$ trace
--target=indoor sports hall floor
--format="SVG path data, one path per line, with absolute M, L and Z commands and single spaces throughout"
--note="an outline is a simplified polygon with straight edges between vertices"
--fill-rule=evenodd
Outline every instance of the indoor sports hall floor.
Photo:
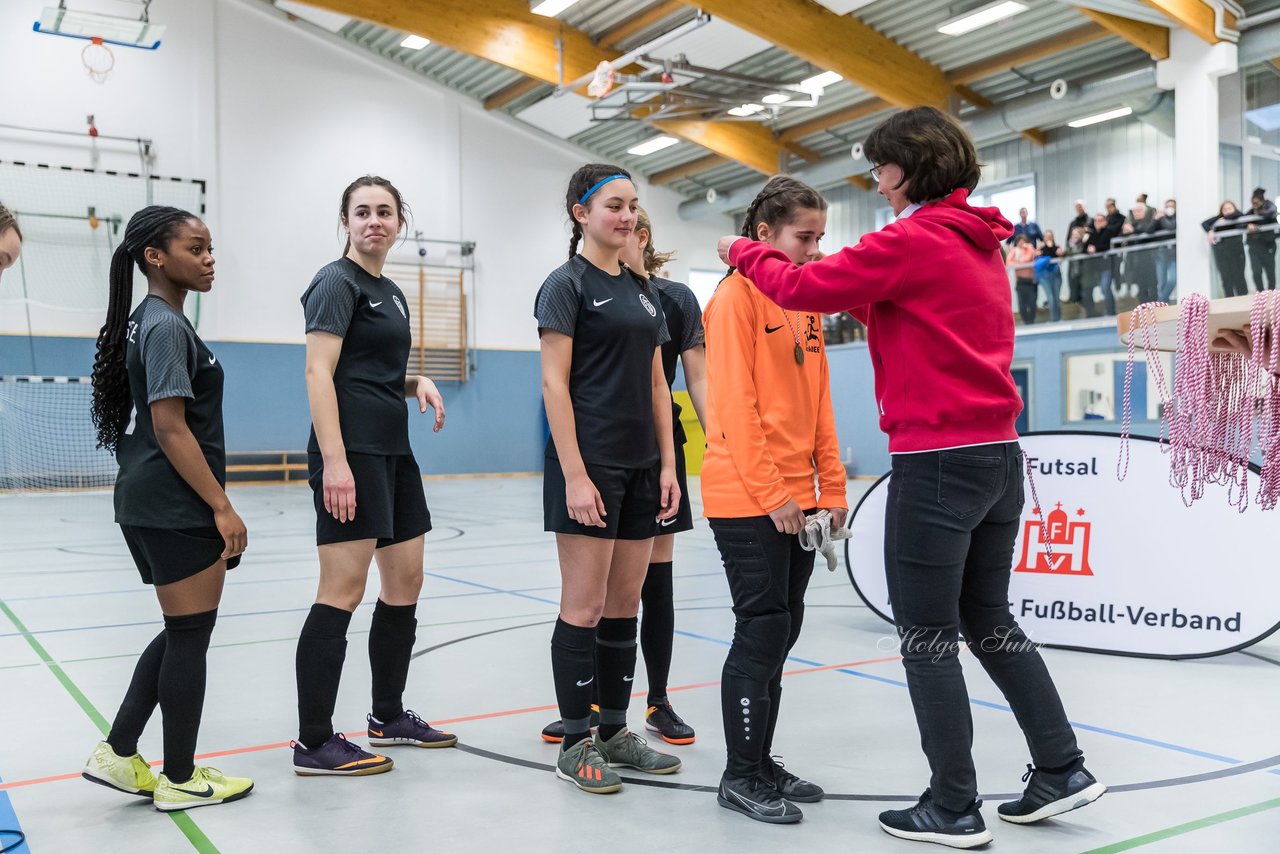
M 559 589 L 553 539 L 541 531 L 540 481 L 535 478 L 429 480 L 426 485 L 436 528 L 428 537 L 427 570 L 408 705 L 462 739 L 457 750 L 392 749 L 393 773 L 356 780 L 294 777 L 286 744 L 295 734 L 294 640 L 313 597 L 317 572 L 310 493 L 304 485 L 239 487 L 231 495 L 250 528 L 250 551 L 229 580 L 210 656 L 210 680 L 199 748 L 207 763 L 256 780 L 256 791 L 243 802 L 171 816 L 79 779 L 79 770 L 123 694 L 136 656 L 160 625 L 155 597 L 141 585 L 111 516 L 110 493 L 0 498 L 0 828 L 22 827 L 32 852 L 475 852 L 745 852 L 787 845 L 804 852 L 909 852 L 922 847 L 885 836 L 875 823 L 878 810 L 914 801 L 928 780 L 892 634 L 859 600 L 844 571 L 815 570 L 805 628 L 792 658 L 776 749 L 790 768 L 827 787 L 827 802 L 806 806 L 799 826 L 764 826 L 717 807 L 713 792 L 723 761 L 717 682 L 733 623 L 722 569 L 705 523 L 679 538 L 676 559 L 677 636 L 671 684 L 675 706 L 700 733 L 697 744 L 677 749 L 685 768 L 674 777 L 641 779 L 616 796 L 586 796 L 552 777 L 554 748 L 539 741 L 538 730 L 555 716 L 547 647 Z M 1033 827 L 1008 826 L 995 818 L 995 803 L 1019 790 L 1027 754 L 1009 710 L 971 658 L 966 660 L 976 731 L 975 752 L 987 818 L 1000 852 L 1274 852 L 1280 849 L 1280 641 L 1275 636 L 1243 653 L 1189 662 L 1150 661 L 1045 650 L 1092 769 L 1112 790 L 1091 808 Z M 369 680 L 364 641 L 371 609 L 357 612 L 335 724 L 362 738 Z M 145 757 L 161 759 L 158 713 L 141 744 Z M 632 704 L 632 725 L 641 725 L 643 693 Z

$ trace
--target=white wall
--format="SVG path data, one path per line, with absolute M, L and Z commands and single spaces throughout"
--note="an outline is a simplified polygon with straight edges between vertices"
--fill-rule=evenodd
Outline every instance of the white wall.
M 477 103 L 282 16 L 255 0 L 163 0 L 152 5 L 152 20 L 169 26 L 162 46 L 156 53 L 117 48 L 117 69 L 102 87 L 87 79 L 78 56 L 84 42 L 32 34 L 30 27 L 46 0 L 6 0 L 0 12 L 0 79 L 24 81 L 22 100 L 7 99 L 0 123 L 78 130 L 92 111 L 102 132 L 154 138 L 156 174 L 209 179 L 209 220 L 219 258 L 215 293 L 203 304 L 201 332 L 211 339 L 300 342 L 303 334 L 299 296 L 315 270 L 340 253 L 337 208 L 342 188 L 353 178 L 369 171 L 395 181 L 413 209 L 414 226 L 431 238 L 473 240 L 477 243 L 473 298 L 475 347 L 537 349 L 531 314 L 533 295 L 546 274 L 565 259 L 568 235 L 562 206 L 565 182 L 588 154 L 481 108 Z M 642 200 L 653 217 L 660 247 L 678 251 L 669 273 L 678 279 L 691 267 L 716 267 L 715 238 L 733 228 L 727 216 L 698 224 L 680 223 L 674 210 L 681 199 L 666 189 L 641 187 Z M 86 144 L 0 129 L 0 159 L 91 166 Z M 101 167 L 136 171 L 139 163 L 131 146 L 102 145 Z M 97 322 L 81 334 L 95 334 Z

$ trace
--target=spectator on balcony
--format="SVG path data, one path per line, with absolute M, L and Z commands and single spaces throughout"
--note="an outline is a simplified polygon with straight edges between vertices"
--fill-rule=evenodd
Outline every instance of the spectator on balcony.
M 1234 202 L 1227 200 L 1222 203 L 1217 216 L 1208 218 L 1201 224 L 1212 247 L 1214 259 L 1221 279 L 1224 297 L 1244 295 L 1248 292 L 1245 276 L 1245 254 L 1240 220 L 1241 214 Z
M 1107 254 L 1111 248 L 1111 242 L 1120 235 L 1124 222 L 1124 216 L 1118 213 L 1113 217 L 1106 213 L 1099 213 L 1094 215 L 1094 230 L 1086 237 L 1085 250 L 1087 254 L 1085 288 L 1091 291 L 1095 285 L 1101 290 L 1106 314 L 1114 316 L 1116 312 L 1116 299 L 1113 285 L 1114 273 L 1114 257 Z M 1114 199 L 1108 199 L 1108 208 L 1115 210 Z
M 1253 283 L 1256 291 L 1276 289 L 1276 244 L 1277 208 L 1274 202 L 1265 198 L 1265 189 L 1258 187 L 1253 192 L 1251 214 L 1253 221 L 1247 225 L 1247 242 Z
M 1086 206 L 1083 200 L 1076 200 L 1074 204 L 1075 214 L 1069 225 L 1067 232 L 1069 238 L 1073 229 L 1079 228 L 1083 228 L 1087 231 L 1092 229 L 1092 221 L 1090 216 L 1088 215 Z
M 1147 208 L 1140 204 L 1131 211 L 1131 221 L 1122 226 L 1122 234 L 1127 238 L 1122 244 L 1126 249 L 1123 255 L 1125 281 L 1137 285 L 1139 303 L 1154 302 L 1157 297 L 1157 285 L 1155 255 L 1155 250 L 1144 245 L 1153 241 L 1158 226 L 1154 217 L 1149 217 Z
M 1157 287 L 1157 300 L 1168 303 L 1176 290 L 1176 248 L 1173 244 L 1157 248 L 1155 256 Z M 1163 210 L 1157 220 L 1157 233 L 1160 240 L 1165 242 L 1174 240 L 1176 235 L 1176 200 L 1168 199 L 1165 203 Z
M 1118 230 L 1126 221 L 1125 215 L 1118 210 L 1115 198 L 1107 198 L 1105 204 L 1105 217 L 1108 226 L 1114 226 L 1119 234 Z M 1095 220 L 1095 229 L 1096 227 L 1096 218 Z
M 1135 210 L 1142 207 L 1145 211 L 1145 217 L 1148 222 L 1154 222 L 1157 217 L 1158 211 L 1148 203 L 1148 195 L 1145 193 L 1139 193 L 1135 200 Z M 1132 211 L 1128 221 L 1130 225 L 1134 225 L 1136 220 Z
M 1014 233 L 1006 242 L 1009 246 L 1016 246 L 1017 238 L 1025 235 L 1031 243 L 1033 249 L 1039 246 L 1044 237 L 1042 230 L 1036 222 L 1029 220 L 1028 208 L 1024 207 L 1019 209 L 1019 221 L 1013 225 Z
M 1040 289 L 1045 293 L 1051 321 L 1056 322 L 1061 319 L 1061 295 L 1062 277 L 1058 257 L 1064 254 L 1064 248 L 1058 245 L 1053 230 L 1047 230 L 1034 265 L 1035 277 Z
M 1024 325 L 1030 325 L 1035 322 L 1037 297 L 1034 264 L 1037 252 L 1026 234 L 1020 234 L 1015 237 L 1015 243 L 1006 260 L 1006 264 L 1013 272 L 1015 279 L 1015 289 L 1019 314 Z
M 1094 316 L 1094 307 L 1092 285 L 1085 287 L 1087 281 L 1086 242 L 1092 230 L 1092 221 L 1087 228 L 1083 226 L 1073 227 L 1069 233 L 1069 238 L 1062 254 L 1066 261 L 1069 290 L 1067 302 L 1081 305 L 1086 316 Z

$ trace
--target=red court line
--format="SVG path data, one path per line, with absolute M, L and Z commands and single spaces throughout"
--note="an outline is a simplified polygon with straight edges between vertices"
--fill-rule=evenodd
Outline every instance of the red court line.
M 539 712 L 555 711 L 558 705 L 550 704 L 471 715 L 438 720 L 434 724 L 444 725 L 499 718 Z M 900 661 L 902 656 L 891 656 L 883 658 L 864 660 L 784 671 L 785 676 L 794 676 L 859 666 Z M 291 746 L 289 741 L 236 748 L 195 755 L 194 759 L 202 761 L 217 758 L 281 749 Z M 81 778 L 81 773 L 71 773 L 0 783 L 0 791 L 49 783 L 59 782 Z M 670 687 L 669 692 L 679 692 L 718 686 L 720 680 Z M 367 730 L 344 733 L 347 738 L 365 737 Z M 633 698 L 647 696 L 647 692 L 639 691 L 632 694 Z M 148 763 L 154 767 L 160 767 L 163 763 L 162 759 Z

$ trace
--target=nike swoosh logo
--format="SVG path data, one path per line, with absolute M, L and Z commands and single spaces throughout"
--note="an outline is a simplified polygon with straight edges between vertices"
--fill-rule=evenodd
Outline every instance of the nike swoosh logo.
M 624 676 L 623 679 L 624 682 L 632 682 L 634 677 L 632 676 Z
M 736 800 L 756 812 L 766 815 L 780 814 L 784 812 L 786 806 L 782 805 L 772 807 L 768 807 L 748 799 L 734 791 L 730 790 L 727 793 Z
M 601 306 L 613 300 L 615 298 L 609 298 L 603 301 L 593 300 L 593 306 L 597 307 Z
M 580 687 L 584 687 L 588 685 L 594 680 L 594 676 L 585 681 L 577 681 L 576 684 Z
M 383 301 L 378 301 L 380 302 L 370 302 L 369 304 L 372 309 L 381 305 Z
M 765 330 L 766 334 L 771 334 L 777 331 L 783 327 L 781 325 L 770 328 L 766 323 Z
M 209 359 L 209 364 L 212 365 L 216 364 L 216 356 L 210 356 Z
M 660 525 L 664 527 L 674 524 L 678 520 L 675 518 L 660 520 Z
M 214 790 L 212 786 L 207 783 L 205 791 L 195 791 L 174 787 L 175 791 L 190 795 L 192 796 L 205 798 L 210 797 L 214 794 Z

